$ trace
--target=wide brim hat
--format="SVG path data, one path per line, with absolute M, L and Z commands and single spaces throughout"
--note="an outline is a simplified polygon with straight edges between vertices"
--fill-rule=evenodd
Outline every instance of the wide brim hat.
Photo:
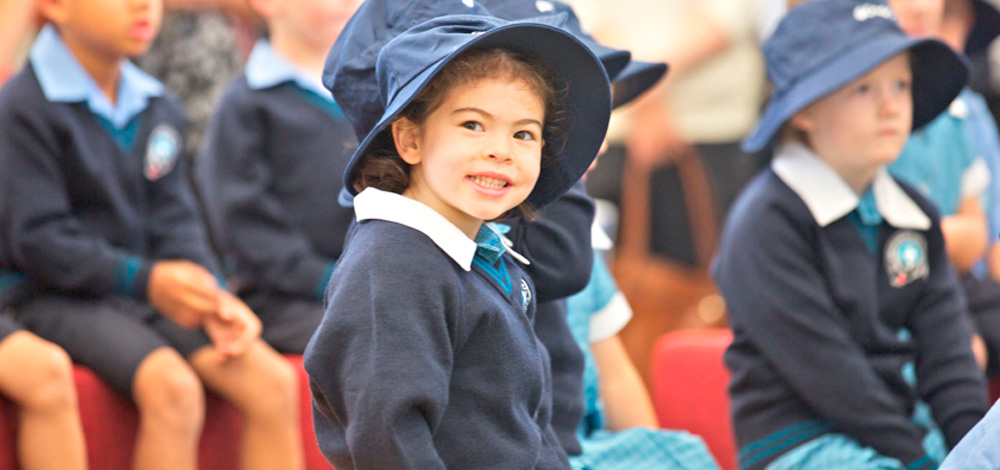
M 464 52 L 473 49 L 499 47 L 523 51 L 537 56 L 549 64 L 558 81 L 557 89 L 566 88 L 560 106 L 565 115 L 565 131 L 559 135 L 546 135 L 546 147 L 552 150 L 527 201 L 537 207 L 542 207 L 558 198 L 580 179 L 596 156 L 606 133 L 611 109 L 610 84 L 603 65 L 587 46 L 561 27 L 565 15 L 535 18 L 530 20 L 509 21 L 487 15 L 446 15 L 414 26 L 388 42 L 379 54 L 376 68 L 379 90 L 384 109 L 349 161 L 344 176 L 345 187 L 352 194 L 357 194 L 354 187 L 355 173 L 362 159 L 368 158 L 372 145 L 390 126 L 444 67 Z
M 969 74 L 965 61 L 945 44 L 937 40 L 910 38 L 900 30 L 894 16 L 884 3 L 870 1 L 863 3 L 838 0 L 811 0 L 790 11 L 764 46 L 764 52 L 774 91 L 755 128 L 742 142 L 742 149 L 750 154 L 766 148 L 786 121 L 805 107 L 859 78 L 894 56 L 908 50 L 911 55 L 913 110 L 912 129 L 916 130 L 933 120 L 950 105 L 966 84 Z M 852 20 L 858 24 L 842 25 Z
M 975 21 L 965 44 L 965 53 L 969 55 L 975 55 L 983 52 L 991 45 L 993 41 L 1000 33 L 1000 12 L 989 0 L 971 0 L 975 11 Z
M 617 75 L 612 78 L 613 98 L 612 107 L 617 108 L 627 104 L 653 87 L 668 71 L 668 64 L 631 60 L 627 66 Z
M 484 6 L 492 15 L 508 20 L 523 20 L 548 15 L 566 14 L 566 20 L 561 27 L 574 35 L 595 54 L 605 67 L 607 73 L 612 79 L 620 73 L 629 64 L 631 55 L 629 51 L 610 47 L 599 43 L 588 33 L 583 28 L 574 10 L 569 5 L 557 1 L 543 0 L 477 0 L 477 4 Z

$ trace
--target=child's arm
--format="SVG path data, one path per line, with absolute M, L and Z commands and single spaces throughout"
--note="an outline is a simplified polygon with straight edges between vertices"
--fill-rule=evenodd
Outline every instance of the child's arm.
M 922 444 L 923 430 L 910 421 L 910 414 L 874 369 L 867 354 L 852 336 L 850 325 L 828 291 L 828 280 L 821 271 L 814 222 L 803 206 L 800 214 L 786 214 L 793 209 L 783 207 L 776 209 L 753 207 L 730 221 L 719 256 L 716 277 L 729 309 L 731 324 L 738 341 L 765 360 L 786 386 L 821 420 L 883 455 L 895 458 L 908 465 L 924 457 L 925 453 Z M 873 279 L 870 289 L 876 289 Z
M 236 94 L 241 89 L 233 86 L 221 102 L 207 129 L 204 151 L 196 166 L 200 190 L 216 227 L 222 230 L 220 243 L 236 257 L 241 266 L 241 272 L 254 273 L 251 279 L 240 279 L 244 287 L 265 290 L 275 290 L 292 296 L 321 300 L 335 261 L 317 252 L 306 235 L 289 221 L 285 208 L 273 193 L 273 162 L 267 154 L 269 147 L 277 147 L 267 140 L 269 126 L 261 109 L 250 109 L 244 94 Z M 329 175 L 333 180 L 341 175 Z
M 628 355 L 618 335 L 590 344 L 599 374 L 599 388 L 601 397 L 605 405 L 608 430 L 617 431 L 634 427 L 658 428 L 659 424 L 650 398 L 637 370 Z
M 449 401 L 449 386 L 453 361 L 453 337 L 458 319 L 450 315 L 458 310 L 455 288 L 448 276 L 434 276 L 437 281 L 412 275 L 414 266 L 429 261 L 425 272 L 449 273 L 453 268 L 418 255 L 401 259 L 371 252 L 364 263 L 348 264 L 332 282 L 325 317 L 306 352 L 304 360 L 314 398 L 314 421 L 321 450 L 334 465 L 349 461 L 354 468 L 445 469 L 434 445 L 434 431 L 442 420 Z
M 23 81 L 9 84 L 0 98 L 0 155 L 4 155 L 5 167 L 1 170 L 8 173 L 3 190 L 7 192 L 8 206 L 2 223 L 9 236 L 9 248 L 16 268 L 47 286 L 68 293 L 83 293 L 100 296 L 114 293 L 145 300 L 152 261 L 114 246 L 102 236 L 86 232 L 75 217 L 65 180 L 73 175 L 64 175 L 57 161 L 65 152 L 66 139 L 56 133 L 54 123 L 62 121 L 49 106 L 39 110 L 35 100 L 42 99 L 39 91 L 30 90 Z M 19 87 L 19 93 L 12 90 L 15 85 Z
M 960 317 L 966 309 L 961 285 L 955 272 L 946 257 L 931 254 L 928 285 L 918 304 L 909 324 L 918 353 L 916 365 L 917 390 L 922 399 L 930 405 L 936 424 L 941 428 L 949 448 L 953 447 L 975 424 L 983 415 L 987 408 L 984 378 L 975 361 L 969 339 L 972 335 L 971 324 Z M 940 232 L 932 229 L 928 237 L 941 237 Z M 944 242 L 940 240 L 928 240 L 928 246 Z
M 954 214 L 941 218 L 941 231 L 943 232 L 947 251 L 954 265 L 960 274 L 968 274 L 975 265 L 983 256 L 987 247 L 988 239 L 986 218 L 979 197 L 968 197 L 963 199 L 958 209 Z
M 239 298 L 228 292 L 220 289 L 220 303 L 218 314 L 205 317 L 204 328 L 211 340 L 220 359 L 224 361 L 241 355 L 247 351 L 251 344 L 259 338 L 261 330 L 261 323 L 257 316 Z
M 532 264 L 523 266 L 537 286 L 537 298 L 540 303 L 567 297 L 583 289 L 589 280 L 593 259 L 593 251 L 591 247 L 591 227 L 594 216 L 594 205 L 581 179 L 565 195 L 541 211 L 537 219 L 531 222 L 520 219 L 506 221 L 511 227 L 508 237 L 513 243 L 513 249 L 528 258 Z

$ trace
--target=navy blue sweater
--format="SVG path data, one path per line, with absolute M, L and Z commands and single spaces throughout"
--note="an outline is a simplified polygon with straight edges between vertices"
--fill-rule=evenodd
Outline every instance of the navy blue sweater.
M 155 179 L 146 177 L 150 134 L 165 131 L 173 134 L 182 153 L 183 118 L 179 107 L 167 98 L 152 98 L 148 106 L 117 138 L 83 103 L 54 103 L 47 101 L 30 65 L 4 87 L 0 97 L 0 155 L 4 155 L 5 189 L 9 203 L 0 223 L 8 244 L 5 255 L 12 270 L 34 279 L 38 288 L 69 294 L 99 296 L 118 294 L 145 300 L 151 264 L 160 259 L 188 259 L 217 272 L 188 179 L 186 157 L 177 154 L 174 164 Z M 119 142 L 132 142 L 131 151 L 124 151 Z
M 423 233 L 393 222 L 370 220 L 354 225 L 328 288 L 326 314 L 304 357 L 314 399 L 314 423 L 322 452 L 338 470 L 361 468 L 423 469 L 548 469 L 570 467 L 550 426 L 551 398 L 548 357 L 531 328 L 535 309 L 534 295 L 524 296 L 523 291 L 534 292 L 534 285 L 507 253 L 502 258 L 513 287 L 509 294 L 478 265 L 465 272 Z
M 235 273 L 241 293 L 267 291 L 308 298 L 321 299 L 334 262 L 340 255 L 345 235 L 353 217 L 353 211 L 337 204 L 345 166 L 356 146 L 353 130 L 334 105 L 290 83 L 253 91 L 242 75 L 232 83 L 220 103 L 206 134 L 206 145 L 196 171 L 199 189 L 209 213 L 212 231 L 226 258 L 235 260 Z
M 732 375 L 730 390 L 735 433 L 741 450 L 741 468 L 759 469 L 796 445 L 828 432 L 842 433 L 912 468 L 931 468 L 921 443 L 925 431 L 910 420 L 917 397 L 929 404 L 949 446 L 954 446 L 986 411 L 984 382 L 969 348 L 971 333 L 961 316 L 965 307 L 956 275 L 947 257 L 937 215 L 931 204 L 907 186 L 903 188 L 933 221 L 929 230 L 911 232 L 925 240 L 929 270 L 928 275 L 897 288 L 891 285 L 883 257 L 887 241 L 903 231 L 882 222 L 876 253 L 871 252 L 847 216 L 821 228 L 799 196 L 769 169 L 754 180 L 731 211 L 714 274 L 728 305 L 735 340 L 724 356 Z M 911 360 L 915 363 L 917 388 L 907 385 L 900 370 Z M 906 340 L 897 333 L 904 328 L 912 333 L 912 340 Z
M 511 230 L 507 235 L 512 241 L 514 248 L 532 262 L 525 269 L 537 286 L 539 301 L 534 330 L 551 357 L 553 405 L 552 425 L 565 451 L 571 456 L 583 453 L 576 435 L 584 413 L 583 384 L 584 356 L 573 336 L 566 319 L 567 313 L 565 298 L 582 290 L 589 282 L 593 259 L 591 228 L 594 217 L 594 205 L 581 180 L 569 192 L 540 212 L 537 219 L 529 223 L 517 218 L 510 222 Z

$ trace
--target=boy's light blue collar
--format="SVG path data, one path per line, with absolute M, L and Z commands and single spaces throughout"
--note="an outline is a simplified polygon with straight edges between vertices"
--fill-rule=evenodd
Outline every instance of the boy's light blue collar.
M 294 64 L 275 50 L 267 40 L 258 40 L 246 62 L 245 73 L 248 86 L 253 90 L 259 90 L 273 87 L 284 83 L 291 82 L 333 103 L 333 97 L 329 90 L 323 87 L 320 75 L 312 76 L 306 71 Z
M 860 198 L 839 175 L 836 171 L 804 145 L 796 141 L 780 145 L 771 164 L 773 170 L 783 182 L 791 188 L 803 201 L 809 209 L 818 224 L 823 227 L 845 216 L 859 206 Z M 930 219 L 889 174 L 883 166 L 878 172 L 872 184 L 872 191 L 878 211 L 889 224 L 898 228 L 921 230 L 928 230 L 931 225 Z
M 75 57 L 52 25 L 46 25 L 36 39 L 31 49 L 29 59 L 45 96 L 49 101 L 71 103 L 86 102 L 91 111 L 109 121 L 117 128 L 123 129 L 131 119 L 145 110 L 151 97 L 163 96 L 164 90 L 163 84 L 127 60 L 122 60 L 117 100 L 117 105 L 113 104 Z

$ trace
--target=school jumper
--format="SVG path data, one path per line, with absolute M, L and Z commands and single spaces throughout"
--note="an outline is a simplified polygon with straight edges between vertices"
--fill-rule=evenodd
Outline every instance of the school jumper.
M 231 269 L 239 294 L 262 319 L 264 340 L 282 352 L 301 353 L 323 315 L 322 297 L 354 212 L 337 204 L 344 169 L 357 144 L 352 129 L 317 76 L 315 80 L 286 60 L 265 41 L 259 41 L 248 59 L 245 74 L 231 83 L 218 108 L 207 133 L 205 150 L 196 164 L 197 186 L 208 210 L 211 231 Z
M 0 154 L 4 154 L 10 202 L 1 222 L 9 245 L 5 262 L 13 272 L 31 279 L 28 294 L 14 306 L 20 321 L 37 334 L 64 347 L 75 360 L 90 367 L 124 393 L 130 394 L 131 378 L 145 354 L 168 343 L 185 355 L 210 342 L 201 330 L 184 330 L 162 317 L 146 303 L 149 274 L 156 260 L 185 259 L 218 273 L 188 181 L 187 163 L 183 153 L 183 118 L 177 104 L 163 96 L 163 85 L 124 60 L 116 106 L 110 104 L 50 25 L 38 35 L 25 70 L 6 85 L 0 95 Z
M 906 469 L 933 468 L 936 464 L 922 444 L 927 430 L 911 421 L 917 400 L 927 403 L 948 447 L 956 444 L 986 411 L 984 382 L 969 348 L 971 330 L 961 314 L 965 307 L 956 275 L 946 255 L 935 208 L 915 191 L 899 184 L 884 171 L 877 176 L 870 192 L 861 201 L 830 167 L 799 143 L 783 147 L 769 169 L 757 177 L 741 197 L 727 224 L 714 274 L 728 308 L 735 340 L 724 356 L 732 375 L 730 387 L 734 428 L 739 448 L 740 469 L 761 469 L 796 447 L 826 436 L 846 436 L 850 455 L 865 449 L 897 461 Z M 914 362 L 916 387 L 907 383 L 902 369 Z
M 314 399 L 314 420 L 321 451 L 338 470 L 358 468 L 408 468 L 543 469 L 568 468 L 566 457 L 551 427 L 551 390 L 548 357 L 532 330 L 536 298 L 533 282 L 507 252 L 497 233 L 484 224 L 475 243 L 431 208 L 400 195 L 368 188 L 354 199 L 358 222 L 352 229 L 327 291 L 327 312 L 304 357 Z

